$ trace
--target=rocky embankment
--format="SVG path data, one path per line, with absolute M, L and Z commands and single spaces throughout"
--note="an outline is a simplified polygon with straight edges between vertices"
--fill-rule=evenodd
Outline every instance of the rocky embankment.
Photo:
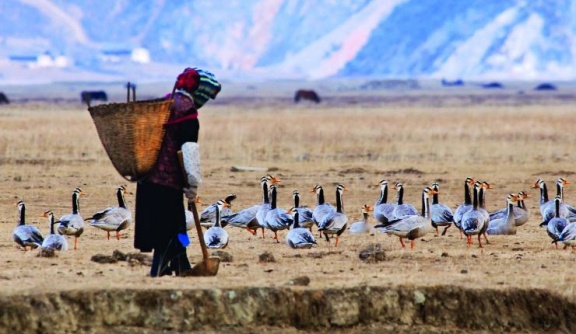
M 274 288 L 201 289 L 177 290 L 110 290 L 66 291 L 55 293 L 35 293 L 0 296 L 0 331 L 6 333 L 125 332 L 163 332 L 220 331 L 235 332 L 256 331 L 260 328 L 285 330 L 325 332 L 329 327 L 339 333 L 372 332 L 381 329 L 393 329 L 399 332 L 421 330 L 428 332 L 520 331 L 525 332 L 576 332 L 576 305 L 573 301 L 543 290 L 521 290 L 469 289 L 454 287 L 362 287 L 342 289 L 314 289 L 293 286 Z

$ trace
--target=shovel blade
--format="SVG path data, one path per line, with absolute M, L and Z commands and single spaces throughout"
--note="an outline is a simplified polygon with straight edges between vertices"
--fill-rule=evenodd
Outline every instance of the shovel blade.
M 220 261 L 220 257 L 210 257 L 194 265 L 191 269 L 185 276 L 196 276 L 203 277 L 212 276 L 216 276 L 218 272 Z

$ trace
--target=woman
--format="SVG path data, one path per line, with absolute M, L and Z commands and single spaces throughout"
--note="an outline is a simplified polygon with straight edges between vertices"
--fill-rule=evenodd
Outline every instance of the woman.
M 193 171 L 183 170 L 176 153 L 188 144 L 197 142 L 199 130 L 198 109 L 210 98 L 215 98 L 221 87 L 210 73 L 194 68 L 187 68 L 178 76 L 175 88 L 174 98 L 169 119 L 165 126 L 166 132 L 156 165 L 147 177 L 138 183 L 136 195 L 135 234 L 134 246 L 142 252 L 153 252 L 153 259 L 150 274 L 153 277 L 168 275 L 186 276 L 191 267 L 186 251 L 188 241 L 186 231 L 184 204 L 182 198 L 183 190 L 187 198 L 194 200 L 196 196 L 197 183 L 190 186 L 184 175 L 199 174 L 199 171 Z

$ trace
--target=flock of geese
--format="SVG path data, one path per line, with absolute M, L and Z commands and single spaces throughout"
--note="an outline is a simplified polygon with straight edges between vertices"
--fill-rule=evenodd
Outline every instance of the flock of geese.
M 81 188 L 75 188 L 72 194 L 72 212 L 62 216 L 55 221 L 54 214 L 51 210 L 45 211 L 42 217 L 48 218 L 49 234 L 45 239 L 37 227 L 26 223 L 26 207 L 24 201 L 19 201 L 17 205 L 19 213 L 19 217 L 17 225 L 13 232 L 13 238 L 17 245 L 24 250 L 33 249 L 40 247 L 44 249 L 51 249 L 59 251 L 65 251 L 69 248 L 67 240 L 64 236 L 74 236 L 74 250 L 78 249 L 78 238 L 83 234 L 85 226 L 85 221 L 89 221 L 89 225 L 100 229 L 106 231 L 108 239 L 110 238 L 110 232 L 116 232 L 116 239 L 120 239 L 119 232 L 129 227 L 132 221 L 132 212 L 127 208 L 124 196 L 127 191 L 126 186 L 122 185 L 116 191 L 118 205 L 109 207 L 97 212 L 90 217 L 85 219 L 81 216 L 79 202 L 80 196 L 84 194 Z
M 210 230 L 214 226 L 218 227 L 218 233 L 214 233 L 214 240 L 218 240 L 219 233 L 227 243 L 217 243 L 213 248 L 222 248 L 226 246 L 229 239 L 224 227 L 228 225 L 245 229 L 255 236 L 260 229 L 264 239 L 264 230 L 270 230 L 274 235 L 274 239 L 279 242 L 278 231 L 289 230 L 286 236 L 286 243 L 293 248 L 309 248 L 316 244 L 316 239 L 311 232 L 313 226 L 328 242 L 335 237 L 334 247 L 338 246 L 340 236 L 346 231 L 352 234 L 372 233 L 376 230 L 385 233 L 397 236 L 401 245 L 405 247 L 404 239 L 410 240 L 410 247 L 413 248 L 415 240 L 431 232 L 443 236 L 452 225 L 466 238 L 467 245 L 472 245 L 476 236 L 480 249 L 488 240 L 488 235 L 513 235 L 517 233 L 517 228 L 527 223 L 531 214 L 524 201 L 531 196 L 526 192 L 511 193 L 506 196 L 506 206 L 493 212 L 487 212 L 485 204 L 485 193 L 493 187 L 487 182 L 467 177 L 464 182 L 464 200 L 454 211 L 447 205 L 439 201 L 440 186 L 436 182 L 422 190 L 422 202 L 420 211 L 414 205 L 403 202 L 404 190 L 402 183 L 396 183 L 391 188 L 397 191 L 396 202 L 388 202 L 388 180 L 379 181 L 380 195 L 373 206 L 364 203 L 362 210 L 362 221 L 350 223 L 344 210 L 343 197 L 346 188 L 339 183 L 336 187 L 335 206 L 325 200 L 324 191 L 321 185 L 316 185 L 312 191 L 316 193 L 317 203 L 313 208 L 300 205 L 300 195 L 297 189 L 293 191 L 293 207 L 287 210 L 277 208 L 277 184 L 281 180 L 271 175 L 261 177 L 262 202 L 236 212 L 230 209 L 236 196 L 232 194 L 214 204 L 200 215 L 201 225 Z M 560 177 L 556 182 L 557 194 L 553 200 L 549 200 L 545 181 L 538 179 L 532 188 L 540 188 L 540 208 L 542 219 L 540 226 L 545 226 L 548 234 L 557 248 L 559 243 L 576 248 L 576 217 L 576 208 L 563 202 L 563 190 L 568 181 Z M 369 225 L 369 219 L 371 213 L 377 223 L 373 226 Z
M 325 200 L 323 186 L 317 185 L 311 190 L 316 194 L 317 202 L 314 208 L 300 205 L 300 194 L 298 190 L 293 191 L 293 207 L 287 210 L 277 207 L 279 178 L 270 175 L 261 177 L 262 202 L 236 212 L 231 211 L 232 203 L 236 198 L 236 194 L 231 194 L 204 209 L 199 216 L 200 224 L 206 229 L 204 237 L 207 247 L 214 249 L 225 248 L 229 242 L 229 235 L 224 227 L 229 226 L 245 229 L 256 237 L 260 229 L 263 240 L 266 229 L 274 234 L 274 240 L 279 243 L 278 231 L 289 230 L 285 237 L 286 244 L 292 248 L 310 248 L 317 244 L 311 229 L 315 226 L 328 243 L 334 238 L 334 247 L 338 246 L 340 238 L 345 231 L 352 234 L 373 234 L 375 230 L 398 237 L 402 247 L 406 247 L 404 240 L 410 240 L 410 247 L 414 248 L 415 240 L 433 232 L 442 236 L 453 226 L 458 229 L 461 237 L 466 237 L 467 246 L 473 245 L 475 236 L 481 249 L 488 241 L 487 235 L 515 235 L 518 227 L 527 223 L 531 213 L 523 201 L 530 197 L 527 192 L 511 193 L 506 196 L 506 206 L 493 212 L 488 212 L 485 207 L 485 193 L 493 187 L 488 183 L 469 177 L 464 180 L 464 200 L 454 210 L 439 201 L 440 185 L 435 182 L 422 190 L 420 211 L 414 205 L 403 202 L 404 188 L 400 181 L 390 187 L 397 192 L 396 202 L 388 202 L 388 180 L 379 181 L 380 194 L 373 206 L 364 203 L 362 210 L 362 220 L 349 224 L 344 208 L 343 195 L 347 188 L 339 183 L 336 187 L 335 206 Z M 125 202 L 126 186 L 119 186 L 116 193 L 119 205 L 106 208 L 85 219 L 79 214 L 79 200 L 82 190 L 76 187 L 72 194 L 72 212 L 55 221 L 53 211 L 46 211 L 43 215 L 48 221 L 50 233 L 45 239 L 36 227 L 25 223 L 25 206 L 23 201 L 18 202 L 19 220 L 13 234 L 14 241 L 23 249 L 40 247 L 63 251 L 69 249 L 65 236 L 74 236 L 74 250 L 84 230 L 84 222 L 89 220 L 89 225 L 106 231 L 108 240 L 112 231 L 119 240 L 119 232 L 129 227 L 133 217 Z M 545 181 L 538 179 L 532 187 L 540 189 L 540 212 L 542 219 L 540 226 L 545 227 L 556 248 L 560 242 L 566 247 L 576 248 L 576 208 L 563 201 L 564 186 L 570 183 L 562 177 L 556 180 L 556 196 L 550 201 Z M 185 209 L 187 230 L 191 230 L 195 223 L 192 213 Z M 377 223 L 372 226 L 368 223 L 371 213 Z M 196 203 L 202 203 L 198 197 Z

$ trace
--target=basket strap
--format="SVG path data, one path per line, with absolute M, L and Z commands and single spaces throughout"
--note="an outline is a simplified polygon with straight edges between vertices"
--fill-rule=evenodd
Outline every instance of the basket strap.
M 184 116 L 181 117 L 167 122 L 163 125 L 165 128 L 171 126 L 187 121 L 195 119 L 199 118 L 198 117 L 198 112 L 195 112 L 195 113 Z

